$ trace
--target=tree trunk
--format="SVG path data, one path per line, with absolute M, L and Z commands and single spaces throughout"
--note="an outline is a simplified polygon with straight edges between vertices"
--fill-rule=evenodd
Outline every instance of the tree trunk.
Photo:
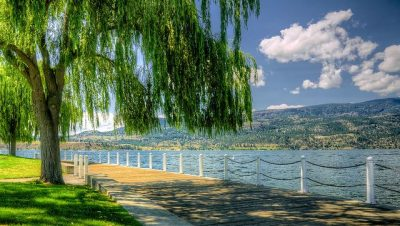
M 11 135 L 9 151 L 9 155 L 14 156 L 16 156 L 16 137 L 15 133 Z
M 41 174 L 40 178 L 43 182 L 47 182 L 53 184 L 65 184 L 62 175 L 60 153 L 59 124 L 60 112 L 62 97 L 62 90 L 51 95 L 45 96 L 42 90 L 38 89 L 38 90 L 32 89 L 32 95 L 33 105 L 37 121 L 39 125 L 41 154 Z
M 48 182 L 54 184 L 64 184 L 62 173 L 60 158 L 60 143 L 58 133 L 58 123 L 56 126 L 50 119 L 46 120 L 39 120 L 40 126 L 40 136 L 41 158 L 41 175 L 40 179 L 45 182 Z

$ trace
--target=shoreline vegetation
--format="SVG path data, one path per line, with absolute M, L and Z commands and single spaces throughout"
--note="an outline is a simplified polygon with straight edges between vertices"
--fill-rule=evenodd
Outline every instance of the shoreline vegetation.
M 263 151 L 296 150 L 319 150 L 323 151 L 336 150 L 368 150 L 375 149 L 396 150 L 400 148 L 358 148 L 350 147 L 315 149 L 317 148 L 301 148 L 295 149 L 281 146 L 273 144 L 269 145 L 251 146 L 236 146 L 232 147 L 224 146 L 195 147 L 187 146 L 138 146 L 123 144 L 125 145 L 109 145 L 111 144 L 103 145 L 107 142 L 101 142 L 97 143 L 93 142 L 62 142 L 61 145 L 61 150 L 125 150 L 129 150 L 150 151 L 154 150 L 161 151 L 181 151 L 190 150 L 205 151 L 203 150 L 212 151 L 226 150 L 235 151 Z M 34 142 L 29 144 L 25 143 L 17 143 L 17 150 L 37 150 L 41 147 L 39 142 Z M 0 150 L 7 150 L 7 146 L 3 144 L 0 144 Z

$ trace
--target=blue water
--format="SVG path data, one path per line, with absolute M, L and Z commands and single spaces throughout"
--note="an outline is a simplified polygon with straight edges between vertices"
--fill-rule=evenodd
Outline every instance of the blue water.
M 323 186 L 308 180 L 309 192 L 332 196 L 335 196 L 365 201 L 366 186 L 365 163 L 368 156 L 372 156 L 375 163 L 387 166 L 396 170 L 385 169 L 375 166 L 375 184 L 400 192 L 400 150 L 319 150 L 297 151 L 287 150 L 273 151 L 151 151 L 118 150 L 110 152 L 111 164 L 117 164 L 116 156 L 118 151 L 120 156 L 120 165 L 126 165 L 126 153 L 129 152 L 129 166 L 137 167 L 137 153 L 141 154 L 141 168 L 149 168 L 149 154 L 152 153 L 153 159 L 153 169 L 162 169 L 162 154 L 167 152 L 167 170 L 171 172 L 179 172 L 179 154 L 182 153 L 184 161 L 183 168 L 185 174 L 198 175 L 199 153 L 204 155 L 204 175 L 208 177 L 224 178 L 224 154 L 228 155 L 230 159 L 240 162 L 251 161 L 259 157 L 266 161 L 276 163 L 286 163 L 300 161 L 302 154 L 310 162 L 328 166 L 351 166 L 357 164 L 365 164 L 360 167 L 344 169 L 329 169 L 307 164 L 307 177 L 322 183 L 332 185 L 346 186 L 359 185 L 359 186 L 347 188 Z M 300 174 L 300 163 L 282 166 L 269 164 L 261 161 L 259 172 L 274 178 L 285 179 L 298 178 Z M 256 161 L 246 164 L 241 164 L 228 161 L 228 168 L 230 172 L 228 176 L 230 180 L 248 183 L 256 183 Z M 107 151 L 76 151 L 64 150 L 60 152 L 62 159 L 72 160 L 73 154 L 84 154 L 89 156 L 89 161 L 99 163 L 107 163 Z M 289 181 L 272 179 L 260 175 L 260 184 L 267 186 L 300 191 L 300 179 L 290 180 Z M 400 207 L 400 194 L 395 192 L 375 187 L 377 203 Z M 16 155 L 32 158 L 38 150 L 19 150 Z M 7 151 L 0 151 L 1 154 Z

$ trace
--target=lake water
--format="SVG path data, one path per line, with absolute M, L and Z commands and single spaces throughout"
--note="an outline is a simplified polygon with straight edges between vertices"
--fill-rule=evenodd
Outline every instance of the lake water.
M 400 150 L 323 150 L 295 151 L 291 150 L 271 151 L 183 151 L 179 152 L 173 151 L 151 151 L 119 150 L 110 152 L 111 164 L 116 164 L 117 151 L 119 153 L 121 165 L 126 165 L 126 153 L 129 152 L 129 166 L 137 167 L 137 153 L 141 154 L 141 168 L 149 168 L 149 154 L 152 153 L 153 169 L 162 169 L 162 154 L 167 152 L 167 170 L 171 172 L 179 172 L 179 154 L 183 153 L 183 169 L 186 174 L 198 175 L 199 153 L 204 155 L 204 173 L 206 177 L 224 178 L 224 154 L 235 161 L 228 161 L 228 179 L 246 183 L 256 183 L 256 159 L 260 157 L 260 172 L 266 176 L 260 176 L 260 183 L 267 186 L 300 191 L 300 165 L 299 161 L 303 154 L 307 161 L 324 166 L 335 167 L 345 167 L 359 165 L 358 167 L 350 168 L 336 169 L 320 167 L 307 163 L 307 177 L 324 185 L 308 180 L 309 192 L 352 199 L 365 200 L 366 189 L 365 185 L 366 171 L 365 163 L 368 156 L 372 156 L 376 164 L 384 165 L 389 168 L 375 166 L 375 188 L 377 203 L 400 207 L 400 193 L 395 192 L 400 190 Z M 74 153 L 89 155 L 89 161 L 107 163 L 107 151 L 75 151 L 63 150 L 60 158 L 71 160 Z M 16 155 L 32 158 L 38 150 L 19 150 Z M 298 162 L 290 165 L 274 165 L 269 163 L 291 163 Z M 251 162 L 246 164 L 240 164 L 235 162 Z M 282 180 L 284 179 L 295 179 L 293 180 Z M 335 185 L 335 187 L 326 185 Z

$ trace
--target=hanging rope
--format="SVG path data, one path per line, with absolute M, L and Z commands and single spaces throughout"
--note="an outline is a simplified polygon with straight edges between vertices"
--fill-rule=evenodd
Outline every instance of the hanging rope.
M 376 187 L 384 190 L 396 193 L 399 193 L 400 195 L 400 191 L 389 188 L 379 185 L 375 184 Z
M 400 169 L 398 169 L 386 166 L 379 164 L 375 163 L 377 164 L 374 165 L 382 168 L 385 170 L 391 170 L 397 172 L 395 173 L 400 173 Z
M 278 178 L 267 175 L 263 173 L 261 173 L 259 174 L 267 178 L 275 180 L 288 181 L 296 180 L 300 179 L 300 177 L 288 178 Z
M 223 158 L 212 158 L 213 161 L 223 161 L 225 159 Z
M 263 159 L 260 159 L 260 161 L 261 161 L 268 164 L 275 165 L 291 165 L 296 164 L 301 162 L 302 161 L 297 161 L 286 163 L 280 163 L 270 162 Z
M 365 163 L 362 163 L 349 166 L 330 166 L 322 165 L 308 161 L 306 161 L 308 164 L 316 166 L 323 168 L 336 169 L 341 169 L 356 168 L 361 166 L 365 166 Z
M 221 173 L 225 171 L 223 170 L 205 170 L 202 172 L 207 173 Z
M 240 174 L 235 172 L 237 171 L 234 171 L 228 170 L 229 173 L 240 177 L 251 176 L 255 175 L 257 173 L 253 172 L 242 172 L 246 174 Z
M 258 160 L 256 159 L 247 161 L 243 161 L 241 162 L 233 160 L 234 159 L 226 158 L 230 161 L 238 164 L 247 164 L 252 163 L 256 161 Z
M 360 184 L 348 185 L 337 185 L 326 183 L 321 182 L 310 178 L 306 178 L 309 180 L 320 185 L 325 186 L 333 187 L 342 188 L 350 188 L 355 187 L 364 186 L 364 184 Z

